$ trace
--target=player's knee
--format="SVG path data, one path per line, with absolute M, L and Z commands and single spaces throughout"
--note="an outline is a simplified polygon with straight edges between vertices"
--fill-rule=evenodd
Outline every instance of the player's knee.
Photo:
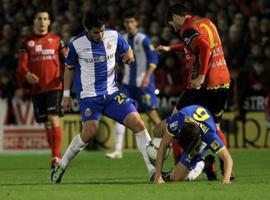
M 84 141 L 88 141 L 92 139 L 96 134 L 98 129 L 98 126 L 94 124 L 85 124 L 83 127 L 82 132 L 82 136 L 84 139 Z
M 132 130 L 134 130 L 132 131 L 136 133 L 144 130 L 145 129 L 145 125 L 143 120 L 139 117 L 136 118 L 136 120 L 135 118 L 132 126 L 133 126 Z

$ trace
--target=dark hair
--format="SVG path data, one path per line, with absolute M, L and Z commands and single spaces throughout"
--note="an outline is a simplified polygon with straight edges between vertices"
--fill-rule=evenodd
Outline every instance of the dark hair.
M 85 28 L 89 30 L 93 28 L 94 27 L 99 28 L 104 25 L 107 21 L 109 17 L 107 10 L 106 10 L 102 8 L 97 8 L 94 10 L 89 11 L 84 14 L 82 23 Z
M 138 16 L 136 12 L 136 11 L 129 9 L 131 10 L 127 10 L 123 13 L 123 17 L 124 19 L 131 18 L 136 18 L 134 19 L 138 20 Z
M 188 14 L 188 10 L 184 5 L 180 4 L 175 4 L 171 6 L 167 9 L 165 16 L 165 21 L 166 23 L 170 21 L 172 21 L 172 17 L 175 13 L 175 15 L 184 16 Z
M 49 19 L 52 20 L 53 19 L 53 15 L 51 9 L 49 7 L 45 6 L 41 6 L 35 9 L 34 19 L 36 19 L 38 13 L 44 13 L 42 12 L 48 13 Z
M 193 123 L 186 123 L 182 128 L 180 134 L 179 143 L 183 148 L 183 149 L 189 153 L 193 154 L 198 148 L 201 144 L 201 135 L 202 131 L 200 127 L 197 124 Z

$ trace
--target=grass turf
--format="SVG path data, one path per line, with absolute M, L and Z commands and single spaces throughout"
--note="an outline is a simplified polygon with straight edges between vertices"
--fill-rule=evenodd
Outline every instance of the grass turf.
M 141 157 L 138 152 L 125 152 L 123 160 L 112 160 L 105 158 L 105 152 L 100 151 L 88 152 L 83 152 L 72 161 L 64 176 L 60 185 L 51 185 L 49 181 L 50 170 L 49 167 L 49 153 L 0 154 L 0 200 L 51 200 L 55 199 L 59 200 L 100 199 L 122 200 L 145 199 L 168 199 L 209 200 L 213 199 L 252 200 L 270 200 L 270 150 L 259 150 L 255 151 L 245 150 L 234 150 L 232 154 L 234 161 L 234 169 L 237 179 L 230 185 L 221 185 L 219 181 L 209 182 L 203 174 L 196 181 L 190 182 L 172 183 L 161 185 L 157 185 L 149 184 L 147 174 Z M 169 169 L 172 165 L 171 157 L 165 164 L 165 168 Z

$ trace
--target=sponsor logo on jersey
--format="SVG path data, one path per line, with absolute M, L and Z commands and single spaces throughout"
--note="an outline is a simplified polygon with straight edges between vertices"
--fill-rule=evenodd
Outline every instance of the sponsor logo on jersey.
M 53 39 L 52 38 L 48 38 L 48 42 L 51 43 L 53 42 Z
M 108 41 L 107 45 L 107 49 L 111 49 L 112 47 L 112 46 Z

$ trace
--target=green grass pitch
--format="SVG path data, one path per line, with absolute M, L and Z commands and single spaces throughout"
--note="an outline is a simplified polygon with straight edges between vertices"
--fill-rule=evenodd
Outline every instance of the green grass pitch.
M 145 200 L 156 199 L 203 200 L 223 200 L 227 199 L 234 200 L 270 200 L 270 150 L 235 150 L 231 152 L 234 160 L 234 170 L 237 178 L 231 185 L 223 185 L 218 181 L 211 182 L 207 181 L 205 176 L 201 175 L 196 181 L 190 182 L 186 182 L 170 183 L 162 185 L 154 185 L 149 183 L 146 171 L 142 158 L 138 152 L 125 152 L 123 160 L 112 160 L 105 158 L 105 152 L 99 151 L 87 152 L 83 152 L 73 160 L 70 166 L 67 170 L 60 185 L 51 185 L 49 181 L 50 170 L 49 167 L 49 153 L 44 153 L 0 154 L 0 200 L 69 200 L 90 199 L 131 200 L 136 199 Z M 171 158 L 165 162 L 165 169 L 170 169 L 172 162 Z

